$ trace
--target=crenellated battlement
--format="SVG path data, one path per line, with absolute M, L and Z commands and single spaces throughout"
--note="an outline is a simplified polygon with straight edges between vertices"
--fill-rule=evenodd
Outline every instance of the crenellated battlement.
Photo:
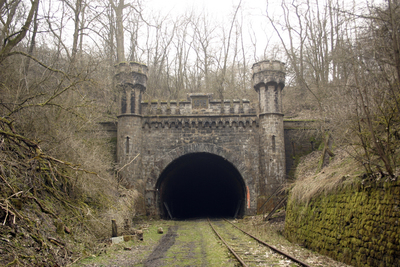
M 234 114 L 256 114 L 256 110 L 250 107 L 250 101 L 246 99 L 222 100 L 217 99 L 213 100 L 209 95 L 203 94 L 188 94 L 188 100 L 178 100 L 162 101 L 158 100 L 144 101 L 141 102 L 142 111 L 142 115 L 211 115 Z
M 147 76 L 148 72 L 148 67 L 144 64 L 139 63 L 135 62 L 122 62 L 114 66 L 116 74 L 123 73 L 129 73 L 127 74 L 137 73 L 142 74 Z
M 149 129 L 165 129 L 163 128 L 171 129 L 178 128 L 176 129 L 189 128 L 200 129 L 204 128 L 205 129 L 209 128 L 213 129 L 222 128 L 239 128 L 258 127 L 258 120 L 256 116 L 228 116 L 224 117 L 218 116 L 211 116 L 205 117 L 201 116 L 197 116 L 186 118 L 179 117 L 161 116 L 144 116 L 142 122 L 142 128 Z
M 253 64 L 253 73 L 257 73 L 263 71 L 278 71 L 285 72 L 285 63 L 275 60 L 264 60 Z

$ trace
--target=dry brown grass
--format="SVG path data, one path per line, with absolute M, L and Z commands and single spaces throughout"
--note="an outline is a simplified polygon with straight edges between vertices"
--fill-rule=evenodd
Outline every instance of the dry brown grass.
M 334 191 L 342 185 L 345 184 L 351 184 L 356 181 L 356 178 L 359 177 L 363 170 L 361 165 L 355 160 L 343 149 L 336 149 L 335 156 L 327 166 L 321 170 L 318 170 L 319 162 L 321 158 L 322 151 L 315 151 L 302 158 L 296 170 L 295 176 L 296 178 L 295 182 L 291 185 L 291 194 L 293 199 L 307 204 L 310 199 L 323 193 L 328 193 Z

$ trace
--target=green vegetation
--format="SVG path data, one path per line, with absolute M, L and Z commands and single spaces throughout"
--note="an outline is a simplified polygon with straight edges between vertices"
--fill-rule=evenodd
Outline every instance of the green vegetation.
M 72 267 L 75 267 L 96 264 L 100 265 L 108 265 L 112 264 L 117 265 L 122 263 L 118 263 L 118 259 L 126 258 L 126 262 L 136 263 L 134 266 L 143 266 L 142 264 L 152 251 L 154 247 L 162 237 L 162 234 L 157 233 L 157 230 L 160 226 L 164 229 L 169 229 L 167 228 L 175 222 L 169 221 L 154 221 L 149 224 L 145 223 L 139 226 L 143 232 L 143 242 L 136 239 L 127 242 L 123 242 L 118 244 L 114 244 L 110 246 L 104 244 L 104 248 L 98 250 L 94 255 L 89 255 L 72 265 Z M 137 247 L 141 247 L 143 249 L 138 250 Z M 128 248 L 133 250 L 124 250 Z
M 193 222 L 176 222 L 179 226 L 178 232 L 178 237 L 176 238 L 175 245 L 172 249 L 168 250 L 165 261 L 171 263 L 177 261 L 184 266 L 230 266 L 228 255 L 230 254 L 227 249 L 218 242 L 214 233 L 206 221 L 197 224 L 198 226 L 195 230 L 193 227 Z
M 295 198 L 291 198 L 287 206 L 287 215 L 285 225 L 285 236 L 291 241 L 300 243 L 309 248 L 354 266 L 395 266 L 399 264 L 400 239 L 400 226 L 394 222 L 400 217 L 400 212 L 396 204 L 400 196 L 400 181 L 382 181 L 378 183 L 374 181 L 357 182 L 337 188 L 335 192 L 313 197 L 308 204 L 299 202 Z
M 156 246 L 159 240 L 166 234 L 167 230 L 170 226 L 178 226 L 177 235 L 174 245 L 167 252 L 163 260 L 164 264 L 173 264 L 177 262 L 184 266 L 231 266 L 230 259 L 230 255 L 227 249 L 217 241 L 216 237 L 206 221 L 202 222 L 182 221 L 151 221 L 143 227 L 144 235 L 143 241 L 131 241 L 114 245 L 102 250 L 95 255 L 90 255 L 74 264 L 75 267 L 94 264 L 103 265 L 108 265 L 112 264 L 117 265 L 122 263 L 118 260 L 125 259 L 134 266 L 143 266 L 144 262 Z M 165 230 L 164 234 L 158 234 L 157 230 L 160 226 Z M 124 248 L 133 248 L 125 252 Z M 197 227 L 193 227 L 194 222 Z

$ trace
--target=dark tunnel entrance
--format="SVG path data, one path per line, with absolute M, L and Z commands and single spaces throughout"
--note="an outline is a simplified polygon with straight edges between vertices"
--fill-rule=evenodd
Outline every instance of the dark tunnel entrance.
M 183 219 L 203 217 L 241 217 L 244 215 L 245 199 L 245 185 L 243 179 L 238 171 L 230 162 L 219 156 L 208 153 L 191 153 L 183 156 L 177 159 L 167 166 L 160 176 L 157 184 L 158 194 L 158 203 L 161 217 L 167 219 L 171 217 L 175 219 Z

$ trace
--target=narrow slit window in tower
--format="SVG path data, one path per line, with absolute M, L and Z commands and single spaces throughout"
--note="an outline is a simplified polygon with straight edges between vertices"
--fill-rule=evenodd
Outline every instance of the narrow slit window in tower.
M 124 92 L 121 97 L 121 114 L 125 114 L 127 111 L 127 104 L 126 93 Z
M 134 114 L 135 112 L 135 105 L 136 101 L 135 96 L 135 91 L 131 91 L 130 101 L 132 102 L 130 103 L 131 109 L 131 113 Z
M 130 148 L 129 146 L 131 145 L 129 144 L 130 138 L 128 137 L 126 137 L 126 142 L 125 146 L 126 144 L 125 150 L 126 148 L 126 154 L 129 154 L 130 150 L 129 152 Z
M 275 135 L 272 135 L 272 151 L 275 152 L 276 152 L 276 144 Z

